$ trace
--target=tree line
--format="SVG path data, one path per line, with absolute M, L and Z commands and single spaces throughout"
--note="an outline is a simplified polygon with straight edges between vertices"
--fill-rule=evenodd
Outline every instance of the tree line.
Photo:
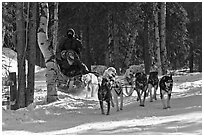
M 178 3 L 180 2 L 116 2 L 89 2 L 85 3 L 75 2 L 70 3 L 52 2 L 45 4 L 33 2 L 18 2 L 14 3 L 10 2 L 2 2 L 2 25 L 3 47 L 9 47 L 16 51 L 18 55 L 18 85 L 19 107 L 24 107 L 33 102 L 34 84 L 34 68 L 35 64 L 48 68 L 47 75 L 50 75 L 47 81 L 51 80 L 50 85 L 48 81 L 48 99 L 51 95 L 49 103 L 56 99 L 56 91 L 54 88 L 56 76 L 52 76 L 58 72 L 52 71 L 55 64 L 49 64 L 48 60 L 55 54 L 55 50 L 65 35 L 68 28 L 73 28 L 76 32 L 77 36 L 82 42 L 84 49 L 82 55 L 82 59 L 90 70 L 91 65 L 97 65 L 114 66 L 118 72 L 122 73 L 131 65 L 144 64 L 146 74 L 153 70 L 157 70 L 161 74 L 166 74 L 168 69 L 190 68 L 190 72 L 197 71 L 202 71 L 202 3 L 194 2 Z M 25 59 L 29 61 L 28 68 L 28 74 L 26 79 L 25 70 Z M 42 37 L 47 46 L 44 48 L 39 41 Z M 45 23 L 48 26 L 40 26 Z M 45 6 L 48 11 L 45 12 Z

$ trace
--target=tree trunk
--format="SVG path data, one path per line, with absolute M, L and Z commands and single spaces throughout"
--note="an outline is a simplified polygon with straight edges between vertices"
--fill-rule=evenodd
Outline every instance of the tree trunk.
M 4 39 L 6 32 L 6 28 L 2 23 L 3 28 L 2 29 L 2 48 L 4 44 Z
M 113 60 L 112 49 L 114 44 L 113 40 L 114 42 L 113 37 L 113 22 L 112 24 L 113 16 L 112 11 L 109 11 L 108 16 L 108 46 L 107 46 L 105 54 L 106 54 L 106 66 L 112 66 L 113 64 L 112 65 Z
M 144 25 L 144 37 L 143 35 L 144 39 L 144 45 L 143 52 L 144 50 L 143 54 L 144 52 L 144 57 L 145 71 L 146 74 L 149 74 L 151 65 L 150 66 L 150 61 L 149 46 L 148 30 L 149 31 L 148 27 L 149 29 L 148 24 L 148 19 L 146 15 Z
M 91 51 L 90 46 L 90 26 L 91 28 L 90 23 L 90 14 L 89 16 L 90 12 L 90 6 L 88 2 L 87 8 L 88 12 L 87 17 L 87 22 L 86 33 L 87 31 L 86 36 L 86 41 L 87 39 L 86 46 L 86 56 L 87 60 L 86 58 L 86 64 L 89 70 L 91 70 L 92 60 L 91 56 L 91 52 L 89 51 Z
M 113 28 L 112 34 L 113 38 L 113 46 L 114 50 L 113 48 L 114 54 L 113 53 L 114 57 L 114 66 L 117 72 L 119 72 L 118 74 L 120 74 L 119 68 L 120 68 L 120 61 L 119 56 L 120 58 L 119 47 L 119 27 L 117 23 L 117 15 L 116 13 L 117 9 L 115 10 L 113 10 L 112 15 L 112 23 L 111 21 Z
M 131 61 L 134 49 L 134 47 L 136 39 L 137 34 L 135 33 L 137 33 L 136 30 L 134 30 L 133 35 L 130 36 L 129 41 L 130 47 L 127 52 L 127 57 L 125 59 L 125 64 L 128 68 L 131 64 Z
M 18 107 L 21 108 L 25 107 L 25 99 L 26 81 L 25 64 L 25 30 L 23 14 L 23 3 L 21 2 L 17 2 L 16 5 L 17 6 L 16 17 L 17 21 L 16 19 L 17 42 L 17 50 L 18 74 L 18 100 L 17 98 Z
M 167 73 L 167 57 L 166 42 L 166 4 L 167 3 L 163 2 L 161 4 L 161 11 L 160 9 L 161 13 L 160 11 L 161 15 L 161 31 L 160 29 L 161 33 L 160 33 L 161 35 L 161 55 L 162 69 L 162 73 L 165 74 Z
M 201 72 L 202 72 L 202 48 L 201 46 L 200 53 L 199 62 L 198 71 Z
M 30 4 L 31 16 L 29 24 L 29 38 L 28 49 L 28 66 L 27 85 L 26 102 L 26 106 L 27 106 L 32 103 L 33 103 L 34 98 L 34 94 L 35 78 L 35 72 L 36 54 L 37 35 L 36 31 L 37 27 L 36 21 L 37 17 L 37 3 L 35 2 L 31 2 Z
M 56 53 L 56 48 L 58 44 L 58 8 L 59 4 L 60 3 L 56 2 L 54 4 L 54 18 L 53 33 L 53 44 L 54 48 L 53 46 L 54 52 L 55 55 Z
M 159 76 L 160 75 L 162 75 L 161 61 L 160 52 L 160 40 L 159 33 L 158 18 L 158 11 L 157 2 L 155 2 L 154 4 L 153 2 L 154 14 L 155 28 L 155 37 L 156 41 L 155 39 L 156 44 L 155 42 L 156 48 L 156 59 L 158 71 Z
M 114 21 L 114 35 L 113 40 L 114 38 L 114 45 L 113 43 L 114 47 L 114 64 L 115 68 L 119 75 L 120 73 L 119 69 L 120 67 L 120 60 L 119 56 L 120 58 L 119 47 L 119 35 L 118 37 L 119 34 L 118 33 L 119 29 L 118 31 L 118 26 Z
M 91 51 L 90 46 L 90 42 L 89 38 L 90 34 L 89 36 L 90 30 L 90 26 L 88 25 L 86 29 L 87 33 L 86 37 L 87 41 L 86 46 L 86 56 L 87 60 L 86 58 L 86 64 L 89 70 L 91 70 L 91 66 L 92 62 L 91 54 L 90 49 Z
M 48 34 L 48 17 L 49 19 L 48 3 L 40 3 L 40 7 L 39 5 L 40 11 L 40 22 L 37 35 L 38 39 L 38 44 L 44 57 L 46 65 L 46 73 L 47 91 L 47 101 L 48 103 L 53 102 L 57 100 L 56 82 L 56 79 L 58 71 L 56 64 L 56 61 L 54 57 L 54 52 L 52 48 L 49 48 L 51 43 L 49 42 L 47 34 Z
M 17 100 L 17 85 L 16 76 L 16 72 L 12 72 L 10 73 L 9 74 L 9 80 L 13 82 L 12 83 L 10 86 L 10 102 L 14 102 L 10 104 L 12 105 L 10 106 L 11 110 L 17 110 L 18 108 L 18 103 L 16 102 Z
M 194 72 L 193 71 L 194 57 L 193 51 L 194 53 L 193 48 L 193 44 L 190 44 L 190 52 L 189 57 L 190 55 L 189 59 L 189 63 L 190 73 Z

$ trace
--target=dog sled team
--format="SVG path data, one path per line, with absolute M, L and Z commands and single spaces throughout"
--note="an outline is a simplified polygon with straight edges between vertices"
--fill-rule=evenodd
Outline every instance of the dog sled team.
M 105 101 L 107 105 L 107 110 L 106 115 L 109 115 L 111 106 L 114 107 L 114 100 L 118 111 L 123 109 L 123 95 L 131 96 L 134 91 L 138 92 L 137 93 L 137 99 L 139 102 L 140 106 L 145 107 L 145 100 L 148 95 L 150 95 L 150 102 L 157 99 L 156 93 L 159 86 L 160 88 L 160 96 L 162 103 L 164 109 L 170 108 L 170 102 L 173 83 L 172 75 L 168 76 L 168 75 L 162 77 L 159 81 L 157 72 L 150 72 L 148 79 L 146 74 L 139 70 L 130 67 L 123 76 L 117 76 L 116 68 L 110 67 L 106 69 L 102 76 L 99 76 L 97 73 L 89 71 L 85 64 L 80 60 L 83 47 L 80 41 L 75 37 L 75 33 L 73 29 L 69 29 L 65 37 L 58 47 L 56 51 L 56 59 L 59 69 L 63 76 L 68 78 L 66 85 L 69 87 L 69 83 L 74 81 L 71 79 L 80 78 L 84 86 L 87 90 L 86 98 L 87 96 L 88 98 L 90 93 L 92 98 L 93 96 L 98 98 L 102 114 L 105 114 L 104 112 L 103 102 Z M 118 97 L 120 97 L 120 106 L 119 108 Z M 167 94 L 167 99 L 165 100 L 164 94 Z M 152 88 L 154 88 L 154 92 L 152 94 Z
M 85 97 L 92 97 L 97 96 L 97 97 L 99 101 L 101 112 L 103 114 L 109 115 L 111 106 L 114 107 L 116 102 L 116 107 L 117 111 L 122 110 L 123 108 L 123 97 L 126 96 L 131 96 L 135 90 L 137 94 L 137 101 L 139 101 L 139 105 L 143 107 L 145 106 L 145 103 L 146 97 L 150 96 L 150 102 L 153 102 L 153 100 L 157 100 L 157 90 L 159 86 L 160 88 L 160 98 L 162 103 L 163 109 L 171 108 L 170 103 L 171 95 L 173 86 L 173 82 L 172 75 L 167 75 L 163 76 L 159 81 L 158 74 L 158 72 L 150 72 L 149 76 L 148 76 L 143 72 L 135 72 L 135 71 L 130 69 L 130 68 L 126 70 L 126 73 L 122 76 L 117 76 L 116 68 L 110 67 L 104 71 L 103 75 L 98 77 L 91 73 L 86 74 L 82 76 L 82 81 L 87 89 L 87 96 Z M 103 102 L 106 102 L 107 106 L 107 108 L 106 106 L 107 111 L 105 114 L 104 109 Z M 117 98 L 120 98 L 120 107 L 119 104 L 119 99 Z M 152 91 L 153 88 L 153 93 Z

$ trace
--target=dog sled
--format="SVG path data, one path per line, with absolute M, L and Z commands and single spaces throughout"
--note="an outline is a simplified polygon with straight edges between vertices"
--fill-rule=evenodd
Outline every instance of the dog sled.
M 62 60 L 56 59 L 56 62 L 57 68 L 59 71 L 57 78 L 57 87 L 59 91 L 68 92 L 72 89 L 76 88 L 80 88 L 80 87 L 82 83 L 81 79 L 82 75 L 89 74 L 87 73 L 92 73 L 96 75 L 98 75 L 98 73 L 97 72 L 93 72 L 89 71 L 85 64 L 81 62 L 79 62 L 78 64 L 74 61 L 78 61 L 80 60 L 78 55 L 72 50 L 65 51 L 65 50 L 61 52 L 61 56 Z M 82 63 L 82 65 L 84 68 L 84 70 L 81 70 L 78 65 L 79 65 L 79 63 Z

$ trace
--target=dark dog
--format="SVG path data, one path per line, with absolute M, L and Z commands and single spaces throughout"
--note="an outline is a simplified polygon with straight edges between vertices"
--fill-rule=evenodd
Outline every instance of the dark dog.
M 138 100 L 140 101 L 140 106 L 143 106 L 144 108 L 144 104 L 146 96 L 146 91 L 148 87 L 147 81 L 147 77 L 145 73 L 141 72 L 137 73 L 136 72 L 135 79 L 135 88 L 137 92 L 138 96 Z M 144 93 L 143 99 L 141 98 L 143 93 Z
M 169 76 L 165 75 L 167 76 L 163 76 L 160 81 L 159 83 L 160 89 L 160 96 L 162 101 L 163 109 L 165 109 L 170 108 L 170 104 L 171 94 L 173 86 L 173 82 L 172 75 Z M 165 96 L 165 94 L 169 95 L 167 97 L 167 104 L 165 104 L 164 94 Z
M 153 102 L 153 99 L 157 100 L 156 96 L 156 92 L 158 88 L 159 79 L 158 78 L 158 72 L 150 72 L 150 74 L 148 80 L 148 93 L 150 93 L 150 102 Z M 154 88 L 153 96 L 152 94 L 152 88 Z
M 99 104 L 100 102 L 101 113 L 104 114 L 105 114 L 104 111 L 103 106 L 103 101 L 106 101 L 107 103 L 107 113 L 106 113 L 108 116 L 110 111 L 110 104 L 112 100 L 112 95 L 111 91 L 112 89 L 111 82 L 108 80 L 104 78 L 103 77 L 101 85 L 99 84 L 98 94 Z

